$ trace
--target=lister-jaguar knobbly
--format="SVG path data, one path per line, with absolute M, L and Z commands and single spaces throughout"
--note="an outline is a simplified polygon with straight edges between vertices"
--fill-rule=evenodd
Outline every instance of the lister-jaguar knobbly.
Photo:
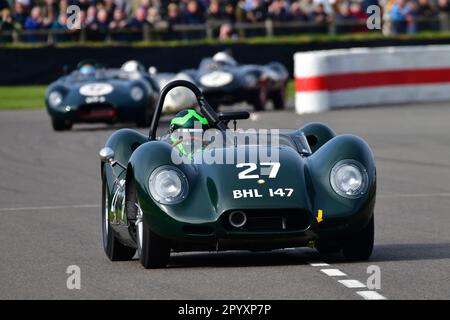
M 337 135 L 324 124 L 310 123 L 297 130 L 280 131 L 277 143 L 259 141 L 257 145 L 236 140 L 219 146 L 197 141 L 197 138 L 157 137 L 157 130 L 165 97 L 171 89 L 182 86 L 192 90 L 198 101 L 198 107 L 202 116 L 195 116 L 227 141 L 228 124 L 249 117 L 247 112 L 216 113 L 209 105 L 198 88 L 190 82 L 179 80 L 168 84 L 162 89 L 148 136 L 129 129 L 121 129 L 112 134 L 101 151 L 103 245 L 107 256 L 111 261 L 132 259 L 137 250 L 140 261 L 145 268 L 165 267 L 169 262 L 171 252 L 231 250 L 269 250 L 313 245 L 321 252 L 341 252 L 349 260 L 365 260 L 371 255 L 374 239 L 374 209 L 376 190 L 376 170 L 371 150 L 366 142 L 354 135 Z M 248 160 L 263 143 L 269 152 L 278 155 L 276 160 L 261 159 L 259 155 L 251 161 L 244 160 L 231 163 L 209 163 L 198 161 L 201 157 L 219 152 L 242 154 Z M 187 153 L 180 151 L 179 146 L 195 142 L 200 146 L 197 150 Z M 190 111 L 174 123 L 182 123 L 195 113 Z M 174 161 L 174 154 L 178 155 L 184 161 Z
M 119 69 L 105 68 L 92 61 L 81 61 L 75 70 L 49 85 L 45 99 L 47 110 L 51 118 L 53 130 L 57 131 L 70 130 L 75 123 L 99 123 L 134 122 L 141 127 L 149 126 L 151 120 L 159 89 L 158 85 L 137 61 L 128 61 Z

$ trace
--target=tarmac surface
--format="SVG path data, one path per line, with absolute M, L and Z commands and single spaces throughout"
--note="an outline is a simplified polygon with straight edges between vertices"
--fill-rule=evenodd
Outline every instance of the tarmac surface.
M 339 255 L 321 256 L 313 249 L 305 248 L 253 253 L 249 252 L 193 253 L 173 254 L 168 269 L 144 270 L 137 260 L 126 262 L 110 262 L 104 254 L 101 241 L 101 185 L 98 152 L 112 132 L 122 126 L 90 125 L 76 125 L 71 132 L 53 133 L 46 111 L 0 111 L 0 299 L 320 299 L 450 299 L 450 104 L 429 104 L 351 109 L 301 116 L 291 111 L 254 113 L 251 120 L 238 122 L 244 127 L 273 128 L 297 128 L 312 120 L 327 123 L 338 133 L 354 133 L 365 139 L 373 147 L 378 171 L 378 193 L 375 214 L 376 235 L 374 252 L 369 262 L 348 264 Z M 69 275 L 65 272 L 70 265 L 79 265 L 81 273 L 81 290 L 69 290 L 65 284 Z M 380 289 L 367 289 L 368 266 L 378 266 L 381 276 Z

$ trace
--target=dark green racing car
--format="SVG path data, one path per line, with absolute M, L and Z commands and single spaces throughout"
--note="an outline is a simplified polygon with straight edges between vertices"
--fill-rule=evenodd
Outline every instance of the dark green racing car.
M 209 105 L 198 88 L 190 82 L 178 80 L 166 85 L 161 91 L 148 136 L 131 129 L 121 129 L 112 134 L 101 151 L 103 244 L 107 257 L 113 261 L 132 259 L 137 251 L 140 261 L 145 268 L 165 267 L 169 262 L 171 252 L 238 250 L 268 250 L 297 247 L 313 246 L 321 252 L 341 252 L 349 260 L 366 260 L 371 255 L 374 241 L 374 208 L 376 192 L 376 171 L 372 151 L 366 142 L 354 135 L 337 135 L 328 127 L 319 123 L 310 123 L 297 130 L 280 130 L 269 136 L 255 130 L 236 130 L 236 121 L 248 118 L 248 112 L 216 113 Z M 165 97 L 170 90 L 181 85 L 193 91 L 198 101 L 198 110 L 189 109 L 180 113 L 171 121 L 168 133 L 157 138 L 158 125 Z M 231 130 L 228 124 L 235 124 Z

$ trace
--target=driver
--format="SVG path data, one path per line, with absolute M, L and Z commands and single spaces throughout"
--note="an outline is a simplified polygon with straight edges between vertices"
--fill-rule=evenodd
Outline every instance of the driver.
M 96 72 L 96 68 L 93 66 L 89 64 L 86 64 L 80 67 L 79 73 L 83 76 L 87 76 L 86 77 L 95 75 Z
M 173 147 L 176 146 L 181 153 L 189 158 L 191 158 L 194 153 L 200 149 L 194 150 L 194 148 L 197 144 L 193 141 L 203 138 L 203 131 L 209 128 L 209 123 L 205 117 L 194 109 L 187 109 L 177 113 L 170 123 L 169 133 L 171 142 Z M 196 138 L 195 133 L 200 130 L 201 132 L 200 136 Z M 185 137 L 189 134 L 189 138 L 179 138 L 181 137 Z M 203 148 L 203 143 L 199 144 Z
M 225 65 L 232 66 L 236 66 L 237 64 L 236 60 L 229 54 L 227 52 L 223 51 L 216 53 L 212 58 L 213 61 L 220 64 Z

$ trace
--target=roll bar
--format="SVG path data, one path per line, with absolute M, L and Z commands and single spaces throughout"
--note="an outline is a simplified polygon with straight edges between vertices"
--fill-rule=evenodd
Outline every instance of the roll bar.
M 215 112 L 213 108 L 208 104 L 200 90 L 196 85 L 191 82 L 184 80 L 175 80 L 170 82 L 161 90 L 160 94 L 153 117 L 150 128 L 149 136 L 149 140 L 155 140 L 156 136 L 157 129 L 166 96 L 170 90 L 176 87 L 185 87 L 191 90 L 194 94 L 196 98 L 201 111 L 210 124 L 222 131 L 224 131 L 229 128 L 224 121 L 220 119 L 219 115 Z

